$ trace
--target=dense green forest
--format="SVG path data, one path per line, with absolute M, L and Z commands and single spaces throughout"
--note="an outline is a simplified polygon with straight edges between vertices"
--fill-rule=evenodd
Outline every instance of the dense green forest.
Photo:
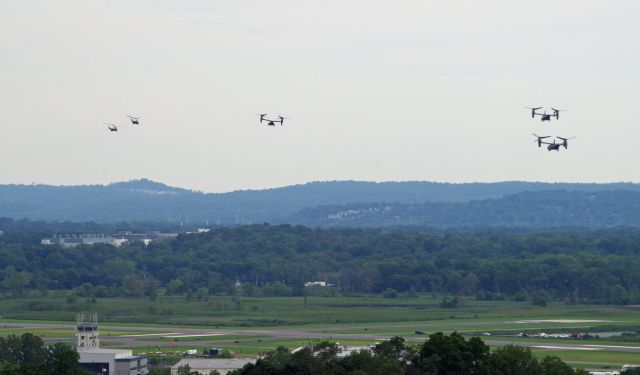
M 23 296 L 33 290 L 74 289 L 78 295 L 95 297 L 123 295 L 153 297 L 161 287 L 169 294 L 193 295 L 242 293 L 246 295 L 302 295 L 306 293 L 380 293 L 391 298 L 401 293 L 408 295 L 427 292 L 471 296 L 481 299 L 499 299 L 534 300 L 541 304 L 550 299 L 575 303 L 640 304 L 640 229 L 615 229 L 495 230 L 422 233 L 373 229 L 324 229 L 285 225 L 275 226 L 265 224 L 228 228 L 219 228 L 203 234 L 184 234 L 173 240 L 152 243 L 148 246 L 136 242 L 119 248 L 108 245 L 98 245 L 67 248 L 39 245 L 37 233 L 6 233 L 0 237 L 0 293 L 8 298 Z M 324 288 L 304 288 L 304 281 L 325 281 L 335 286 Z M 240 281 L 243 287 L 234 287 L 235 281 Z
M 625 226 L 636 227 L 640 226 L 640 192 L 620 190 L 588 192 L 572 191 L 553 191 L 525 192 L 507 195 L 499 199 L 489 199 L 463 203 L 441 202 L 434 202 L 414 204 L 396 203 L 355 204 L 336 206 L 325 206 L 306 208 L 288 218 L 288 222 L 314 226 L 348 226 L 355 227 L 422 226 L 442 228 L 477 227 L 535 227 L 540 228 L 563 227 L 608 227 Z
M 109 223 L 79 222 L 35 221 L 24 219 L 13 219 L 5 217 L 0 217 L 0 230 L 7 232 L 31 233 L 46 236 L 57 233 L 115 233 L 121 231 L 128 231 L 136 233 L 143 233 L 147 231 L 158 231 L 172 233 L 195 230 L 198 226 L 188 225 L 180 225 L 180 223 L 146 222 L 119 222 Z
M 147 180 L 138 180 L 107 185 L 62 186 L 36 185 L 0 185 L 0 217 L 19 219 L 26 218 L 34 220 L 112 223 L 124 221 L 133 222 L 197 223 L 244 224 L 268 222 L 277 223 L 312 223 L 317 217 L 291 216 L 304 209 L 319 206 L 365 204 L 370 205 L 374 202 L 406 204 L 410 207 L 428 202 L 461 203 L 501 198 L 506 195 L 528 191 L 537 192 L 560 190 L 589 192 L 622 190 L 640 193 L 640 185 L 628 183 L 594 184 L 579 184 L 515 182 L 451 184 L 419 181 L 413 182 L 384 182 L 380 183 L 348 181 L 318 182 L 272 189 L 238 191 L 226 193 L 205 193 L 172 187 Z M 511 226 L 510 217 L 519 213 L 508 210 L 502 213 L 502 221 Z M 429 225 L 440 226 L 436 217 Z M 494 203 L 487 202 L 489 209 L 493 209 Z M 372 224 L 389 224 L 378 220 Z M 445 206 L 445 211 L 457 206 Z M 331 225 L 343 225 L 340 220 Z M 551 193 L 548 199 L 554 199 L 555 194 Z M 301 221 L 291 221 L 296 217 Z M 493 214 L 499 213 L 494 209 Z
M 437 333 L 431 335 L 427 341 L 417 347 L 405 344 L 404 339 L 396 337 L 375 346 L 372 352 L 366 351 L 355 352 L 343 358 L 338 357 L 340 346 L 330 342 L 322 342 L 292 353 L 283 348 L 275 352 L 269 353 L 267 357 L 232 373 L 234 375 L 279 375 L 298 374 L 321 375 L 363 374 L 374 375 L 498 375 L 585 375 L 589 373 L 582 369 L 575 370 L 559 358 L 550 356 L 539 359 L 534 356 L 530 349 L 516 346 L 506 346 L 491 352 L 489 347 L 479 338 L 466 339 L 457 333 L 447 335 Z

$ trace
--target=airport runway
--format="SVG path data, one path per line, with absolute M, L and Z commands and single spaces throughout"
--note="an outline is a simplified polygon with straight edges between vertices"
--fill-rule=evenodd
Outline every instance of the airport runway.
M 190 342 L 186 341 L 176 341 L 172 344 L 177 347 L 210 346 L 220 346 L 244 343 L 256 343 L 258 339 L 264 344 L 272 340 L 295 339 L 328 339 L 337 341 L 344 340 L 356 340 L 379 341 L 389 339 L 394 333 L 367 333 L 365 329 L 370 330 L 385 328 L 414 329 L 423 331 L 427 334 L 404 338 L 410 342 L 423 342 L 429 333 L 437 332 L 439 328 L 450 327 L 453 323 L 436 323 L 434 324 L 405 324 L 373 325 L 345 325 L 329 327 L 300 327 L 279 329 L 261 328 L 257 329 L 233 328 L 196 328 L 174 327 L 122 326 L 114 325 L 102 326 L 103 329 L 126 331 L 146 331 L 152 333 L 114 336 L 101 335 L 100 339 L 103 346 L 108 347 L 123 347 L 130 348 L 151 346 L 166 345 L 166 343 L 150 340 L 165 336 L 184 337 L 226 335 L 247 335 L 252 337 Z M 567 339 L 567 343 L 550 342 L 543 339 L 535 341 L 511 340 L 507 337 L 496 337 L 484 336 L 480 338 L 487 344 L 493 346 L 502 346 L 510 344 L 542 349 L 557 350 L 611 351 L 640 353 L 640 347 L 625 345 L 599 345 L 594 341 L 589 341 L 589 344 L 579 344 L 574 340 Z M 14 323 L 0 323 L 1 328 L 68 329 L 73 332 L 74 324 Z M 455 326 L 469 326 L 509 324 L 514 321 L 504 321 L 502 322 L 488 322 L 456 323 Z M 61 341 L 70 342 L 70 338 L 54 338 L 46 340 L 52 342 Z M 335 331 L 362 330 L 364 333 L 340 333 Z

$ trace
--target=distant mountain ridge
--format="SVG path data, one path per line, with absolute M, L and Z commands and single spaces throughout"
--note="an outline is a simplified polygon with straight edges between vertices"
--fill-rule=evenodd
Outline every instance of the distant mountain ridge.
M 207 193 L 172 187 L 146 179 L 102 185 L 59 186 L 41 185 L 0 185 L 0 217 L 38 220 L 110 223 L 128 221 L 175 223 L 245 224 L 266 222 L 279 223 L 307 223 L 311 225 L 354 225 L 359 220 L 329 222 L 315 215 L 320 212 L 327 212 L 327 207 L 342 208 L 360 205 L 371 207 L 382 205 L 394 207 L 405 212 L 416 210 L 420 207 L 438 207 L 444 204 L 447 210 L 455 210 L 466 205 L 476 207 L 480 203 L 468 203 L 489 200 L 483 205 L 503 205 L 508 210 L 520 208 L 499 203 L 503 197 L 526 192 L 548 192 L 537 198 L 551 201 L 562 192 L 608 192 L 612 194 L 617 191 L 640 192 L 640 185 L 629 183 L 593 184 L 520 182 L 474 183 L 455 184 L 418 181 L 406 182 L 369 182 L 345 181 L 317 182 L 263 190 L 248 190 L 225 193 Z M 388 225 L 388 220 L 382 220 L 379 225 Z M 612 199 L 623 199 L 614 194 Z
M 488 199 L 463 203 L 445 202 L 432 202 L 417 204 L 393 203 L 356 204 L 340 206 L 322 206 L 304 209 L 290 217 L 288 221 L 310 226 L 388 227 L 393 226 L 409 226 L 443 228 L 478 227 L 510 227 L 533 228 L 566 227 L 640 227 L 640 192 L 624 190 L 610 191 L 530 191 L 507 195 L 499 199 Z

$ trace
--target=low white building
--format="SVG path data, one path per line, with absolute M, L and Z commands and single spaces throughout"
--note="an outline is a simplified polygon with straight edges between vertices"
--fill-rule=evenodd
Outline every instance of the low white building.
M 56 234 L 51 237 L 41 239 L 41 245 L 60 245 L 67 248 L 70 248 L 82 245 L 107 244 L 113 245 L 117 247 L 125 243 L 126 239 L 118 239 L 106 234 L 92 234 Z
M 171 367 L 171 374 L 174 375 L 178 374 L 178 369 L 183 366 L 188 365 L 190 369 L 204 375 L 208 375 L 213 370 L 218 371 L 221 375 L 225 375 L 232 371 L 243 368 L 246 364 L 255 363 L 254 359 L 235 358 L 225 359 L 191 358 L 187 358 L 180 361 Z
M 80 357 L 79 363 L 82 368 L 95 374 L 106 375 L 141 375 L 148 374 L 147 361 L 147 356 L 134 356 L 131 350 L 92 348 L 78 348 L 77 351 Z
M 319 286 L 320 287 L 330 287 L 334 285 L 323 281 L 308 281 L 306 282 L 305 283 L 305 287 Z

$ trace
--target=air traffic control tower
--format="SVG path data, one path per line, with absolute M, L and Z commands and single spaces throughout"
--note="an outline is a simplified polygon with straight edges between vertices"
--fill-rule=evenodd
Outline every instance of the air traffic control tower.
M 75 331 L 76 339 L 76 348 L 99 348 L 100 343 L 99 340 L 99 333 L 97 323 L 97 313 L 81 313 L 76 316 L 76 327 Z

